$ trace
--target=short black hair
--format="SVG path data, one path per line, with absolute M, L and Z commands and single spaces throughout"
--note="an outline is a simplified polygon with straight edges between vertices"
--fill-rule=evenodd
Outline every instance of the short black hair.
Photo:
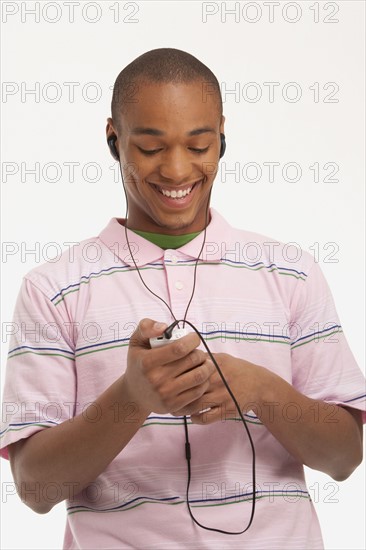
M 215 95 L 217 99 L 218 111 L 221 119 L 222 113 L 222 97 L 219 83 L 216 77 L 210 69 L 194 56 L 185 51 L 173 48 L 158 48 L 146 52 L 135 59 L 120 72 L 114 84 L 111 106 L 112 119 L 119 128 L 119 116 L 129 102 L 135 102 L 134 95 L 138 88 L 138 84 L 149 82 L 156 83 L 189 83 L 197 81 L 202 81 L 203 101 L 207 100 L 207 95 Z

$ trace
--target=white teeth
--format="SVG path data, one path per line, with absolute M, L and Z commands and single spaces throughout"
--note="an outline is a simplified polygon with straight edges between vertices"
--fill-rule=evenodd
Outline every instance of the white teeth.
M 192 187 L 183 190 L 177 190 L 179 191 L 174 190 L 170 191 L 162 189 L 161 190 L 162 194 L 165 196 L 172 198 L 180 198 L 184 197 L 190 193 L 192 189 Z

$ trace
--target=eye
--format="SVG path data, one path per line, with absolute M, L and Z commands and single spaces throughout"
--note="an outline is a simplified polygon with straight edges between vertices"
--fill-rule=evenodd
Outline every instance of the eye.
M 192 151 L 198 154 L 202 154 L 206 152 L 209 148 L 209 146 L 203 149 L 195 148 L 190 148 L 191 150 Z
M 137 148 L 145 155 L 153 155 L 160 151 L 162 149 L 149 150 L 145 150 L 140 147 Z
M 161 149 L 147 150 L 143 149 L 140 147 L 137 148 L 145 155 L 150 156 L 148 155 L 153 155 L 161 151 Z M 202 149 L 198 148 L 191 148 L 189 149 L 195 153 L 200 154 L 206 153 L 209 148 L 209 145 L 208 147 Z

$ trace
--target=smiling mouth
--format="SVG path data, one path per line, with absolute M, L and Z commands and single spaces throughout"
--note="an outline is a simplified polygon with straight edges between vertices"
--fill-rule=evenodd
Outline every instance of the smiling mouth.
M 203 179 L 202 177 L 201 179 L 197 181 L 189 186 L 186 186 L 182 188 L 176 189 L 168 189 L 155 184 L 152 184 L 157 190 L 159 192 L 166 197 L 174 199 L 181 199 L 185 197 L 191 193 L 191 192 L 197 184 L 202 183 Z

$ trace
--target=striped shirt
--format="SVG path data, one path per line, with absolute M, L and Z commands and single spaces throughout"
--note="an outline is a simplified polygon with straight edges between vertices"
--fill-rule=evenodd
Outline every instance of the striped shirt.
M 129 339 L 141 319 L 147 317 L 170 324 L 173 320 L 166 306 L 142 285 L 126 242 L 122 218 L 112 218 L 99 235 L 82 241 L 53 261 L 30 270 L 24 277 L 16 303 L 5 380 L 1 453 L 7 459 L 6 445 L 84 413 L 88 406 L 124 372 Z M 198 262 L 195 291 L 187 318 L 203 335 L 212 352 L 224 352 L 270 369 L 308 397 L 329 402 L 329 423 L 335 413 L 335 404 L 343 404 L 365 411 L 364 379 L 344 337 L 329 288 L 319 266 L 308 253 L 261 235 L 232 227 L 217 211 L 210 208 L 211 217 L 201 258 Z M 305 483 L 303 466 L 289 454 L 260 421 L 258 411 L 253 407 L 245 416 L 256 448 L 256 511 L 252 525 L 246 533 L 236 536 L 207 531 L 194 524 L 188 513 L 186 501 L 187 468 L 184 451 L 183 418 L 152 413 L 125 448 L 92 483 L 72 500 L 66 500 L 67 516 L 63 549 L 130 548 L 162 550 L 205 549 L 322 549 L 323 545 L 319 523 Z M 188 419 L 192 456 L 192 476 L 189 497 L 195 518 L 204 525 L 228 531 L 241 531 L 249 520 L 253 490 L 251 473 L 252 459 L 250 446 L 241 423 L 234 420 L 220 421 L 206 426 L 194 425 Z M 134 232 L 127 230 L 133 257 L 147 286 L 168 303 L 177 319 L 182 319 L 192 292 L 195 261 L 203 243 L 203 232 L 181 248 L 164 250 Z M 290 402 L 281 413 L 295 421 L 302 413 Z M 133 406 L 129 414 L 133 422 Z

